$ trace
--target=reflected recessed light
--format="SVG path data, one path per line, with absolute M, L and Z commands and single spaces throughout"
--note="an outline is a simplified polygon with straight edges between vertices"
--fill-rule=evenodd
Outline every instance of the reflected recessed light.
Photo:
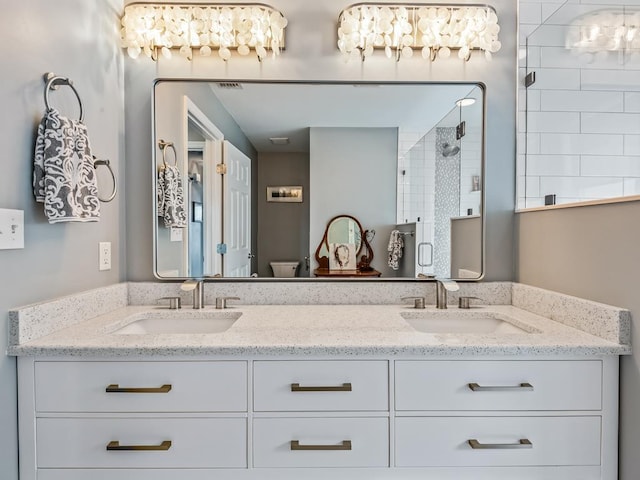
M 477 101 L 473 98 L 465 97 L 467 98 L 462 98 L 456 101 L 456 106 L 462 107 L 469 106 L 475 103 Z
M 277 145 L 286 145 L 290 143 L 290 141 L 288 137 L 270 137 L 269 139 L 272 144 Z

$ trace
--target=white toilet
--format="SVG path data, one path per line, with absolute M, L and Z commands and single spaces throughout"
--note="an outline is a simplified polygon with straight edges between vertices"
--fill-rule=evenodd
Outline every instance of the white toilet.
M 271 267 L 276 278 L 288 278 L 295 277 L 296 271 L 300 262 L 270 262 Z

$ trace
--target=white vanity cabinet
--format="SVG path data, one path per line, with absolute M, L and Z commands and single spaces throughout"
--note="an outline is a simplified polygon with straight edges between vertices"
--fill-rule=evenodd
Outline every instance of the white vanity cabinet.
M 347 361 L 320 360 L 316 361 L 255 361 L 253 371 L 254 378 L 253 463 L 255 468 L 328 467 L 389 467 L 389 362 L 383 360 L 361 361 L 357 360 Z
M 200 469 L 247 469 L 247 453 L 248 361 L 242 361 L 75 361 L 43 361 L 19 358 L 19 375 L 21 479 L 138 479 L 163 478 L 157 471 L 171 472 Z
M 612 476 L 601 476 L 600 468 L 614 468 L 606 462 L 616 461 L 615 423 L 616 413 L 613 396 L 603 389 L 603 382 L 614 382 L 613 371 L 602 372 L 612 367 L 599 360 L 569 361 L 475 361 L 399 361 L 395 363 L 395 442 L 397 467 L 510 467 L 581 468 L 581 474 L 567 472 L 567 478 L 616 478 Z M 586 473 L 590 467 L 595 467 L 591 473 Z
M 492 357 L 332 358 L 285 357 L 247 358 L 224 358 L 120 360 L 44 359 L 19 357 L 21 480 L 111 480 L 115 479 L 256 480 L 332 479 L 339 480 L 413 480 L 429 478 L 441 480 L 617 480 L 618 357 L 578 358 Z

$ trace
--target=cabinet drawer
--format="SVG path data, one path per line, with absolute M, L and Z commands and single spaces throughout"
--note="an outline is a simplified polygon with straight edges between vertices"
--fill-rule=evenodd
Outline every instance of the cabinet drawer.
M 253 425 L 254 459 L 254 467 L 389 467 L 389 435 L 388 418 L 256 418 Z M 299 445 L 292 445 L 296 440 Z
M 166 412 L 170 411 L 235 412 L 247 410 L 247 362 L 225 362 L 35 362 L 36 410 L 42 412 Z M 142 388 L 144 393 L 128 392 L 106 392 L 109 385 L 116 385 L 121 388 Z
M 54 418 L 39 418 L 36 422 L 37 436 L 36 447 L 38 468 L 175 468 L 179 467 L 202 468 L 246 468 L 246 419 L 242 418 Z M 172 442 L 168 449 L 139 451 L 119 450 L 107 451 L 107 444 L 117 440 L 121 446 L 152 446 L 156 448 L 166 441 Z
M 398 361 L 395 367 L 396 392 L 395 396 L 396 410 L 403 411 L 436 410 L 489 410 L 601 410 L 602 362 L 596 361 Z
M 261 411 L 381 411 L 388 409 L 388 361 L 261 361 L 254 363 L 254 410 Z
M 574 465 L 595 466 L 600 464 L 601 419 L 598 415 L 581 417 L 434 417 L 422 418 L 408 417 L 396 418 L 396 465 L 400 467 L 455 466 L 562 466 Z M 472 448 L 468 441 L 476 439 L 484 448 Z M 524 445 L 512 446 L 525 439 L 531 442 L 530 446 Z M 512 448 L 499 448 L 506 445 Z

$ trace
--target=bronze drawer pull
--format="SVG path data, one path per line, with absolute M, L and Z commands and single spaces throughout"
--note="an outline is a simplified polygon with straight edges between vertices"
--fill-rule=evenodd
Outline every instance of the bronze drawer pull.
M 160 387 L 143 388 L 139 387 L 121 387 L 117 384 L 111 384 L 107 386 L 105 391 L 109 393 L 168 393 L 172 388 L 172 384 L 165 384 Z
M 468 388 L 475 392 L 476 391 L 532 391 L 535 389 L 530 383 L 526 382 L 517 385 L 511 386 L 482 386 L 477 383 L 469 383 Z
M 352 445 L 350 440 L 344 440 L 338 445 L 300 445 L 299 440 L 292 440 L 290 443 L 290 450 L 293 451 L 309 450 L 318 451 L 348 451 L 352 450 Z
M 106 451 L 165 451 L 169 450 L 172 444 L 171 440 L 165 440 L 159 445 L 120 445 L 120 441 L 111 441 L 106 447 Z
M 519 439 L 518 443 L 508 444 L 484 444 L 480 443 L 477 439 L 469 439 L 468 442 L 472 449 L 529 449 L 533 448 L 532 443 L 527 439 Z
M 298 383 L 291 383 L 291 392 L 352 392 L 352 383 L 344 383 L 340 386 L 302 386 Z

